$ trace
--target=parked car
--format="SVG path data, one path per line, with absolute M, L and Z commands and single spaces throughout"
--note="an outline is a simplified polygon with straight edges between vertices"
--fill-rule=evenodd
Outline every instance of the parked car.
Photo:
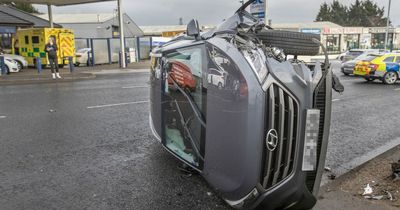
M 367 53 L 379 53 L 379 50 L 375 49 L 351 49 L 344 53 L 345 54 L 341 56 L 340 59 L 343 62 L 341 63 L 346 62 L 354 59 L 362 54 Z
M 291 210 L 312 209 L 316 202 L 325 160 L 329 134 L 332 94 L 332 84 L 339 91 L 339 80 L 333 76 L 327 54 L 323 63 L 318 62 L 306 63 L 297 59 L 298 55 L 315 56 L 320 50 L 319 35 L 305 34 L 298 32 L 273 30 L 244 10 L 256 0 L 249 0 L 234 15 L 212 30 L 202 33 L 196 20 L 189 21 L 187 32 L 160 46 L 153 49 L 151 56 L 150 84 L 150 113 L 149 119 L 151 131 L 164 148 L 188 167 L 202 175 L 212 188 L 230 205 L 235 208 L 252 209 L 256 208 L 272 210 L 285 209 Z M 224 72 L 224 84 L 216 86 L 217 81 L 222 81 L 222 75 L 214 71 Z M 286 55 L 295 55 L 293 59 L 288 60 Z
M 92 57 L 91 48 L 83 48 L 76 51 L 76 59 L 75 66 L 79 66 L 83 64 L 85 65 L 89 65 L 89 56 L 92 60 Z M 108 63 L 108 53 L 107 51 L 97 52 L 95 50 L 95 58 L 99 58 L 106 59 Z M 118 62 L 119 58 L 119 54 L 114 52 L 112 52 L 111 57 L 112 62 Z
M 225 78 L 223 72 L 220 71 L 216 69 L 209 69 L 208 76 L 208 83 L 216 86 L 220 89 L 222 89 L 225 85 Z
M 361 61 L 357 63 L 354 71 L 354 75 L 361 76 L 368 81 L 372 81 L 376 79 L 379 79 L 386 84 L 394 84 L 399 78 L 400 53 L 386 53 L 386 54 L 379 56 L 374 57 L 370 57 Z
M 88 61 L 89 55 L 91 59 L 91 48 L 83 48 L 76 51 L 76 61 L 75 66 L 78 66 L 82 64 L 89 65 L 89 59 Z
M 5 57 L 6 58 L 11 59 L 16 61 L 18 66 L 18 69 L 21 70 L 28 67 L 28 63 L 26 59 L 23 57 L 18 55 L 8 54 L 0 54 L 1 55 Z
M 16 61 L 9 58 L 5 58 L 4 60 L 5 66 L 4 64 L 5 70 L 5 72 L 8 74 L 13 73 L 21 71 L 20 70 L 18 66 L 18 63 Z
M 355 66 L 356 66 L 357 62 L 364 60 L 372 59 L 379 56 L 379 54 L 372 54 L 369 52 L 364 52 L 364 53 L 355 58 L 355 59 L 342 63 L 341 68 L 341 70 L 344 75 L 348 75 L 353 74 Z

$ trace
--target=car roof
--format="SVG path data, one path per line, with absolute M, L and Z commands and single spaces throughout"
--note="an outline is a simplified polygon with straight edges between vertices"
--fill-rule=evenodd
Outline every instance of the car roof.
M 381 56 L 383 56 L 387 57 L 392 56 L 400 56 L 400 53 L 386 53 Z

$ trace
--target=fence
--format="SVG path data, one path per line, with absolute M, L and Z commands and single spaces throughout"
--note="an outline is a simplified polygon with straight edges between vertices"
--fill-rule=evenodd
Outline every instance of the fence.
M 92 59 L 91 62 L 93 65 L 98 64 L 108 64 L 115 63 L 119 62 L 120 58 L 119 57 L 121 49 L 120 48 L 120 38 L 75 38 L 75 47 L 77 50 L 85 48 L 91 48 L 91 55 Z M 135 55 L 135 58 L 131 58 L 129 59 L 139 61 L 142 60 L 149 59 L 149 55 L 151 51 L 152 45 L 152 37 L 126 37 L 124 40 L 127 52 L 135 52 L 130 55 Z

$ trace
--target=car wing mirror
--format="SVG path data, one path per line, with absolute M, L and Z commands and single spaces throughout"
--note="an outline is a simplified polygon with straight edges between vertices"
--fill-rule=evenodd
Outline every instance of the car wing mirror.
M 187 28 L 187 34 L 188 36 L 192 36 L 197 40 L 199 39 L 200 31 L 199 24 L 197 20 L 193 19 L 188 23 Z

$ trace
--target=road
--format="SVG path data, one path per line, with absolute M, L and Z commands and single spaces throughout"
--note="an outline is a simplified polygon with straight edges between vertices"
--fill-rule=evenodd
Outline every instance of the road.
M 224 203 L 199 175 L 188 177 L 177 168 L 181 164 L 168 153 L 153 139 L 148 127 L 148 73 L 130 73 L 128 74 L 110 74 L 98 75 L 96 79 L 76 82 L 41 84 L 0 86 L 0 206 L 5 209 L 229 209 Z M 384 85 L 379 82 L 367 83 L 358 78 L 340 76 L 346 88 L 344 95 L 334 94 L 331 134 L 326 164 L 339 173 L 343 173 L 389 145 L 399 142 L 400 131 L 396 117 L 399 111 L 397 107 L 400 102 L 400 83 L 393 86 Z

